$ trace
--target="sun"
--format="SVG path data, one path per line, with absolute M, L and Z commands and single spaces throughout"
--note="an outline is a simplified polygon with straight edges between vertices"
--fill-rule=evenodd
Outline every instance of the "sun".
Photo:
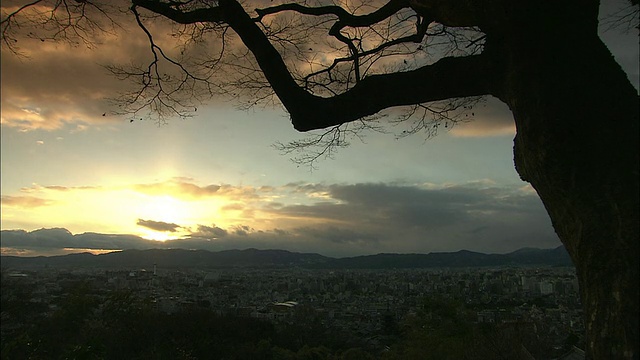
M 140 220 L 150 221 L 167 224 L 167 231 L 162 231 L 155 229 L 144 227 L 140 227 L 139 232 L 142 237 L 153 240 L 164 241 L 176 239 L 183 237 L 187 232 L 188 228 L 194 221 L 195 215 L 189 203 L 169 195 L 143 195 L 143 198 L 138 200 L 134 214 Z M 173 231 L 169 230 L 173 226 Z
M 132 215 L 137 219 L 136 234 L 146 239 L 162 241 L 179 239 L 187 237 L 201 225 L 210 225 L 214 223 L 218 226 L 226 226 L 228 221 L 221 209 L 226 204 L 225 199 L 215 198 L 192 199 L 170 194 L 143 194 L 137 193 L 129 202 L 133 207 Z M 140 224 L 141 220 L 150 223 L 159 223 L 159 227 L 151 226 L 144 226 Z
M 187 202 L 177 199 L 169 195 L 156 195 L 150 196 L 140 205 L 140 213 L 144 216 L 140 218 L 151 220 L 178 224 L 192 218 L 191 210 Z
M 163 242 L 173 240 L 179 239 L 183 236 L 172 232 L 162 232 L 156 231 L 149 229 L 144 229 L 140 231 L 140 236 L 145 239 Z

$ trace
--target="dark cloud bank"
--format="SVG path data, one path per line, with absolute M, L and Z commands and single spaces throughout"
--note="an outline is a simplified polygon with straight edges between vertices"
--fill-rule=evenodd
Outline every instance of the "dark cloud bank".
M 496 187 L 482 183 L 466 185 L 437 188 L 381 184 L 329 185 L 315 185 L 311 191 L 306 184 L 293 191 L 323 193 L 322 201 L 307 205 L 265 205 L 262 211 L 267 212 L 281 228 L 257 230 L 248 225 L 239 225 L 225 229 L 211 224 L 203 224 L 190 229 L 190 235 L 182 239 L 158 242 L 131 235 L 123 235 L 88 233 L 74 235 L 65 229 L 43 229 L 30 232 L 22 230 L 2 230 L 0 241 L 4 254 L 55 254 L 64 253 L 61 249 L 100 249 L 107 250 L 163 248 L 205 249 L 214 251 L 251 248 L 314 252 L 330 256 L 348 256 L 386 252 L 401 253 L 426 253 L 436 251 L 455 251 L 463 249 L 488 253 L 506 253 L 524 247 L 553 248 L 560 245 L 541 202 L 533 192 L 525 189 Z M 138 218 L 138 225 L 158 231 L 174 232 L 178 229 L 186 229 L 183 225 Z

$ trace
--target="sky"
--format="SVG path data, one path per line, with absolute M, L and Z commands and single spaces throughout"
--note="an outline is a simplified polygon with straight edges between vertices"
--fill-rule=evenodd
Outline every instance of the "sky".
M 126 62 L 148 55 L 148 47 L 141 29 L 125 27 L 116 35 L 103 36 L 94 49 L 32 39 L 20 39 L 21 58 L 2 48 L 1 189 L 0 247 L 3 255 L 57 255 L 88 251 L 95 253 L 132 248 L 177 248 L 217 250 L 255 248 L 310 252 L 337 257 L 385 253 L 421 253 L 466 250 L 502 254 L 525 247 L 552 248 L 561 245 L 542 204 L 532 187 L 520 180 L 514 168 L 512 149 L 515 131 L 508 107 L 492 98 L 474 108 L 474 119 L 427 139 L 421 134 L 397 138 L 403 127 L 388 127 L 390 133 L 367 132 L 330 158 L 318 161 L 313 168 L 290 161 L 292 155 L 283 154 L 273 146 L 306 137 L 293 129 L 284 111 L 276 106 L 238 110 L 235 102 L 214 99 L 200 106 L 195 116 L 187 119 L 172 118 L 162 125 L 153 120 L 131 121 L 127 117 L 113 114 L 113 105 L 107 100 L 128 86 L 107 73 L 101 65 Z M 600 34 L 638 89 L 638 34 L 603 29 Z M 619 2 L 605 2 L 603 6 L 608 13 L 615 11 Z

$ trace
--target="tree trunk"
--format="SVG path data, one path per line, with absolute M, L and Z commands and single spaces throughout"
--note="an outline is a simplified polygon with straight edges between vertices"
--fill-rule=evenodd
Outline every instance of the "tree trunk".
M 500 56 L 496 61 L 504 70 L 501 88 L 496 90 L 496 95 L 511 107 L 516 122 L 517 134 L 514 140 L 515 165 L 519 175 L 536 189 L 550 216 L 555 230 L 571 256 L 577 270 L 586 328 L 587 359 L 639 359 L 639 238 L 639 105 L 637 92 L 591 26 L 540 27 L 541 22 L 533 21 L 539 25 L 528 30 L 520 24 L 508 36 L 488 45 L 487 50 L 492 51 L 491 45 L 499 48 Z

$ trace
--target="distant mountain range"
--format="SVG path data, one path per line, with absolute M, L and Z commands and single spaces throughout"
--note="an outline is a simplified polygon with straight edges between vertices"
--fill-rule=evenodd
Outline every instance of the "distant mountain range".
M 97 255 L 85 253 L 46 257 L 28 257 L 0 256 L 2 268 L 24 269 L 49 267 L 56 268 L 142 268 L 151 269 L 155 263 L 160 268 L 288 268 L 286 267 L 349 269 L 396 269 L 483 267 L 540 265 L 541 266 L 572 266 L 571 260 L 564 246 L 553 249 L 543 249 L 525 248 L 506 254 L 486 254 L 464 250 L 453 252 L 444 252 L 424 254 L 393 254 L 389 253 L 373 255 L 342 258 L 332 258 L 313 253 L 299 253 L 282 250 L 259 250 L 255 249 L 233 250 L 214 252 L 203 250 L 164 249 L 128 250 Z

